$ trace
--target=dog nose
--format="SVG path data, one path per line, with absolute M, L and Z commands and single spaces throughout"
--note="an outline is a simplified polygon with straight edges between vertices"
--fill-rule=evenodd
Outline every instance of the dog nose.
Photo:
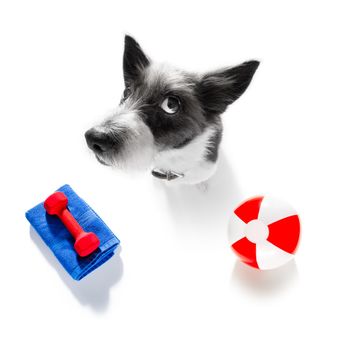
M 92 150 L 97 153 L 102 153 L 107 151 L 113 148 L 113 144 L 114 144 L 113 140 L 109 134 L 105 132 L 97 130 L 98 129 L 92 128 L 85 133 L 85 137 L 88 147 Z

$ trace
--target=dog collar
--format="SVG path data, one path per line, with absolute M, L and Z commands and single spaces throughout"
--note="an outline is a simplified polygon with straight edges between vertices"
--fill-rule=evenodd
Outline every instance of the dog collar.
M 152 170 L 151 174 L 155 177 L 159 179 L 170 181 L 175 179 L 184 177 L 184 174 L 175 172 L 173 171 L 167 171 L 160 169 L 155 168 L 155 169 Z

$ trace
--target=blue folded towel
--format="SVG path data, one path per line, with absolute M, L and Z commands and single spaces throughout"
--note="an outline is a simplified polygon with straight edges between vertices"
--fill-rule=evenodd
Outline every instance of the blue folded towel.
M 48 215 L 42 202 L 25 213 L 27 219 L 72 278 L 76 280 L 80 280 L 112 257 L 120 242 L 119 240 L 89 205 L 76 194 L 69 185 L 65 185 L 57 190 L 62 192 L 68 197 L 68 208 L 74 217 L 86 232 L 93 232 L 100 238 L 100 244 L 99 248 L 87 257 L 81 257 L 74 251 L 74 240 L 72 236 L 57 216 Z

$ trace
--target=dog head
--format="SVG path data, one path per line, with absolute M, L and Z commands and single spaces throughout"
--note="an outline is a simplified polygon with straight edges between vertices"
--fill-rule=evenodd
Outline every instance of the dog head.
M 115 112 L 99 125 L 88 130 L 85 135 L 88 146 L 95 154 L 97 159 L 103 164 L 122 167 L 147 169 L 160 154 L 174 150 L 183 158 L 187 157 L 188 151 L 181 152 L 203 135 L 208 135 L 203 144 L 198 146 L 203 148 L 202 156 L 208 161 L 215 162 L 222 131 L 220 115 L 225 111 L 227 107 L 241 96 L 247 88 L 259 64 L 257 61 L 249 61 L 237 66 L 223 69 L 203 74 L 185 72 L 163 64 L 154 63 L 143 51 L 138 43 L 130 36 L 125 36 L 125 44 L 123 62 L 124 80 L 125 88 L 120 103 Z

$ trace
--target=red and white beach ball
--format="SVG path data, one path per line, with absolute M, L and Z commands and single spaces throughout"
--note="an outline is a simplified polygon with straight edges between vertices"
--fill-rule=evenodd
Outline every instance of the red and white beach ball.
M 267 197 L 254 197 L 240 204 L 234 211 L 230 217 L 229 228 L 229 240 L 233 250 L 243 262 L 251 266 L 262 270 L 266 270 L 276 268 L 286 263 L 292 259 L 298 245 L 300 234 L 300 223 L 298 215 L 290 205 L 278 199 Z

